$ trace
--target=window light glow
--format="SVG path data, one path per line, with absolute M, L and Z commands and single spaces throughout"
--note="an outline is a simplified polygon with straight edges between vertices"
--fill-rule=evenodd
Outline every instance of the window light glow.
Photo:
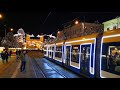
M 89 71 L 92 75 L 94 73 L 91 73 L 91 59 L 92 47 L 92 43 L 83 43 L 85 44 L 81 44 L 80 47 L 80 58 L 81 56 L 81 46 L 86 45 L 90 45 L 90 56 L 89 67 Z M 81 57 L 80 60 L 81 62 Z M 94 67 L 93 68 L 94 70 Z
M 119 37 L 120 37 L 120 34 L 116 34 L 114 35 L 104 36 L 101 41 L 101 47 L 100 58 L 101 56 L 100 61 L 100 77 L 103 78 L 107 78 L 103 76 L 102 75 L 102 55 L 103 43 L 103 39 L 106 38 Z
M 63 45 L 63 41 L 62 43 L 56 43 L 56 45 Z
M 94 46 L 93 59 L 93 73 L 91 70 L 90 73 L 94 75 L 95 70 L 94 72 L 95 66 L 95 61 L 96 49 L 96 38 L 94 42 Z
M 62 56 L 61 59 L 58 59 L 55 57 L 56 52 L 59 52 L 59 51 L 56 51 L 56 47 L 57 47 L 57 45 L 61 44 L 61 43 L 57 43 L 57 44 L 55 44 L 55 49 L 54 48 L 55 52 L 54 52 L 55 54 L 54 54 L 54 59 L 60 62 L 62 62 Z M 62 52 L 63 52 L 63 49 L 62 49 Z M 62 44 L 64 44 L 62 43 Z
M 71 43 L 79 42 L 84 41 L 94 40 L 96 38 L 92 38 L 88 39 L 80 40 L 73 41 L 65 42 L 66 44 Z

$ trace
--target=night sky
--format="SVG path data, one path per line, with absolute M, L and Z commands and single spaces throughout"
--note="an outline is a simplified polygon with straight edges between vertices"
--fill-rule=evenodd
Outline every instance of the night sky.
M 101 23 L 108 20 L 112 19 L 118 16 L 120 16 L 120 13 L 116 13 L 108 12 L 110 13 L 102 12 L 99 13 L 95 12 L 96 13 L 90 12 L 92 13 L 88 12 L 82 12 L 84 13 L 80 12 L 56 12 L 52 11 L 48 12 L 26 12 L 10 13 L 7 14 L 7 19 L 9 23 L 9 27 L 10 26 L 16 29 L 16 30 L 20 28 L 23 28 L 27 34 L 28 31 L 31 35 L 32 33 L 36 35 L 36 34 L 45 33 L 49 34 L 54 32 L 55 31 L 56 31 L 62 27 L 62 23 L 63 24 L 72 20 L 78 17 L 80 17 L 81 21 L 83 21 L 85 16 L 85 21 L 88 22 L 93 22 L 97 20 Z M 48 16 L 48 15 L 50 12 L 52 13 Z
M 26 5 L 27 4 L 22 5 L 20 4 L 16 4 L 16 0 L 4 0 L 7 2 L 0 3 L 0 6 L 3 8 L 0 8 L 1 12 L 4 11 L 5 11 L 5 19 L 7 20 L 8 24 L 9 27 L 13 27 L 15 31 L 14 30 L 14 34 L 19 28 L 23 28 L 26 33 L 35 34 L 35 35 L 43 33 L 48 34 L 54 33 L 58 31 L 57 30 L 61 28 L 63 24 L 72 20 L 78 17 L 79 17 L 81 21 L 85 20 L 87 22 L 93 22 L 97 20 L 101 23 L 108 20 L 112 19 L 118 16 L 120 16 L 120 12 L 118 11 L 113 12 L 113 8 L 107 8 L 107 11 L 103 11 L 104 7 L 98 10 L 93 7 L 89 8 L 77 7 L 76 8 L 72 7 L 71 8 L 65 7 L 67 8 L 61 7 L 53 8 L 52 5 L 49 9 L 49 6 L 45 8 L 45 6 L 43 7 L 39 5 L 40 6 L 38 9 L 38 3 L 36 6 L 32 7 L 32 4 Z M 10 2 L 11 1 L 13 2 Z

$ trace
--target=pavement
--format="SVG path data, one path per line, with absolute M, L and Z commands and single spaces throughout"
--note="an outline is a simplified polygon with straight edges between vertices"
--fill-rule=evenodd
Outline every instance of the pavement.
M 16 69 L 20 63 L 20 61 L 16 62 L 16 56 L 11 56 L 13 57 L 9 57 L 8 62 L 9 63 L 2 63 L 1 57 L 0 60 L 0 78 L 11 78 Z
M 74 73 L 70 71 L 69 71 L 62 67 L 46 59 L 41 57 L 37 57 L 37 55 L 35 52 L 35 57 L 31 54 L 30 56 L 29 54 L 25 57 L 27 58 L 26 63 L 26 70 L 22 72 L 20 70 L 21 61 L 20 60 L 16 61 L 16 56 L 13 56 L 9 58 L 9 62 L 4 64 L 3 65 L 1 58 L 0 61 L 0 78 L 82 78 L 78 75 L 77 75 Z

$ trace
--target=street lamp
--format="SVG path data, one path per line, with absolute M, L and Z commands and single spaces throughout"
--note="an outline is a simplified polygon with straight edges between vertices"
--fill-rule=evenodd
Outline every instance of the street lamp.
M 1 15 L 0 13 L 0 19 L 4 18 L 3 17 L 2 13 Z
M 13 32 L 13 28 L 11 28 L 10 31 Z
M 60 31 L 56 32 L 59 34 L 60 34 Z
M 76 26 L 79 22 L 80 21 L 75 21 Z

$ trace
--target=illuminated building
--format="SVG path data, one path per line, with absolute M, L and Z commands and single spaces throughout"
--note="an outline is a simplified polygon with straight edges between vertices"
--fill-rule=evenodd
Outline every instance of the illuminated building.
M 103 25 L 102 24 L 94 23 L 81 22 L 77 23 L 79 22 L 75 22 L 78 24 L 70 25 L 69 25 L 63 28 L 63 30 L 58 32 L 57 35 L 57 40 L 60 41 L 66 39 L 74 38 L 83 36 L 90 35 L 94 33 L 101 32 L 103 28 Z
M 44 36 L 36 39 L 32 38 L 31 39 L 29 34 L 26 34 L 26 45 L 25 45 L 27 49 L 41 49 L 42 47 L 43 42 L 44 40 Z
M 116 29 L 120 28 L 120 17 L 114 19 L 104 22 L 103 21 L 104 27 L 104 31 L 106 31 Z

